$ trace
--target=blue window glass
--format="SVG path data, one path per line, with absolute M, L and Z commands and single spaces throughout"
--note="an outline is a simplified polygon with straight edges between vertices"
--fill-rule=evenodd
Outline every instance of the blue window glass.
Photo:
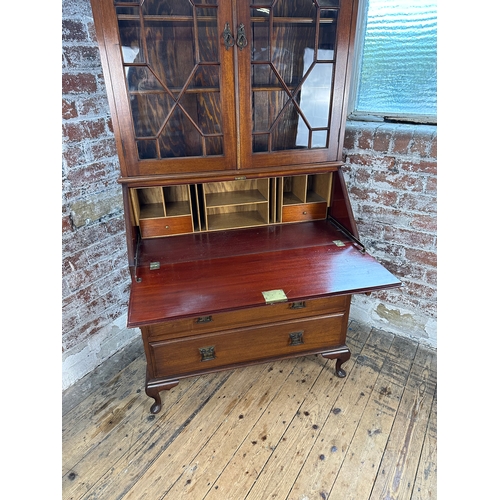
M 378 114 L 436 115 L 437 105 L 437 0 L 369 0 L 368 12 L 356 106 L 355 112 Z

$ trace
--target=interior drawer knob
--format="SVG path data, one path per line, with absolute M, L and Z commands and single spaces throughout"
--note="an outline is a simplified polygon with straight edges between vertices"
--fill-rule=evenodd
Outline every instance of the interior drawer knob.
M 298 332 L 293 332 L 289 334 L 290 340 L 290 345 L 294 346 L 303 344 L 304 343 L 303 336 L 304 331 L 296 331 Z

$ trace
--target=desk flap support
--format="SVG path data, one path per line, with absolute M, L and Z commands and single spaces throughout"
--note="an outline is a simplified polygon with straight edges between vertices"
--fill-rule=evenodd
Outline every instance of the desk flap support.
M 141 241 L 141 239 L 140 235 L 138 235 L 136 245 L 134 259 L 134 278 L 136 282 L 140 283 L 142 280 L 142 278 L 138 277 L 137 273 L 138 265 L 139 253 L 139 249 Z
M 366 248 L 361 242 L 336 220 L 330 216 L 329 215 L 328 219 L 330 223 L 331 223 L 350 240 L 356 245 L 358 249 L 362 254 L 366 254 Z

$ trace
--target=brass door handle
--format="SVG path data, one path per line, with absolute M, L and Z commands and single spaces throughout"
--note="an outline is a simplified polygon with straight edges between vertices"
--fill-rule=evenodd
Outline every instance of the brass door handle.
M 246 36 L 244 24 L 241 23 L 238 28 L 237 32 L 237 36 L 236 45 L 240 48 L 238 49 L 243 50 L 243 48 L 247 46 L 248 42 Z
M 234 38 L 231 32 L 230 26 L 228 22 L 226 22 L 225 25 L 222 35 L 222 36 L 226 50 L 228 50 L 233 46 L 234 46 L 235 42 Z

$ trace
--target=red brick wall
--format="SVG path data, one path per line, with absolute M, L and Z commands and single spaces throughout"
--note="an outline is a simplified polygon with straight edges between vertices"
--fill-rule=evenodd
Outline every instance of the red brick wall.
M 355 303 L 360 309 L 353 308 L 353 314 L 357 313 L 379 326 L 401 334 L 413 336 L 430 345 L 436 346 L 436 338 L 437 224 L 437 132 L 435 126 L 353 122 L 347 124 L 344 148 L 346 180 L 361 239 L 370 253 L 401 279 L 405 287 L 397 291 L 378 292 L 370 297 L 357 297 Z
M 119 169 L 107 100 L 89 0 L 63 0 L 62 36 L 62 130 L 63 134 L 62 157 L 62 340 L 63 356 L 74 355 L 85 348 L 90 370 L 102 358 L 87 350 L 94 337 L 100 333 L 98 344 L 102 342 L 102 332 L 111 332 L 111 325 L 124 323 L 123 316 L 126 312 L 129 282 L 126 256 L 122 194 L 117 181 Z M 100 345 L 93 345 L 93 351 L 101 349 Z

